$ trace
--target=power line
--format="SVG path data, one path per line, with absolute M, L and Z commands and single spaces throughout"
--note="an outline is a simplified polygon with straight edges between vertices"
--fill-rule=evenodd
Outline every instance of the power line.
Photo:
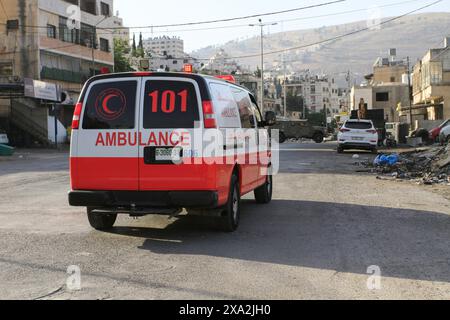
M 103 30 L 113 30 L 136 29 L 153 29 L 174 27 L 187 26 L 197 25 L 212 24 L 222 22 L 228 22 L 256 18 L 260 17 L 276 15 L 293 12 L 316 8 L 327 6 L 344 2 L 348 0 L 335 0 L 329 2 L 306 6 L 296 8 L 273 12 L 256 14 L 245 16 L 221 19 L 205 21 L 201 21 L 175 24 L 157 25 L 142 26 L 128 27 L 123 26 L 117 27 L 100 27 L 96 29 Z M 29 28 L 46 29 L 48 26 L 41 26 L 25 25 L 22 27 Z
M 241 24 L 237 25 L 223 26 L 214 27 L 210 27 L 190 29 L 180 29 L 160 31 L 156 31 L 142 32 L 143 34 L 166 33 L 188 32 L 195 31 L 205 31 L 223 29 L 228 29 L 248 27 L 248 24 Z M 274 21 L 267 23 L 281 23 L 308 20 L 319 18 L 329 17 L 348 14 L 353 13 L 363 12 L 368 10 L 366 7 L 361 9 L 350 10 L 333 13 L 328 14 L 311 16 L 307 17 L 303 17 L 291 19 L 287 19 Z M 377 6 L 377 8 L 384 8 L 406 4 L 420 1 L 422 0 L 409 0 L 407 1 L 398 2 L 380 6 Z
M 339 3 L 346 2 L 346 0 L 336 0 L 334 1 L 318 4 L 296 8 L 273 12 L 256 14 L 245 16 L 229 18 L 213 20 L 174 24 L 160 25 L 141 26 L 135 27 L 126 27 L 132 29 L 141 29 L 160 28 L 175 27 L 197 25 L 218 23 L 221 22 L 228 22 L 240 20 L 244 20 L 261 17 L 268 16 L 276 15 L 293 12 L 326 6 Z M 114 27 L 116 28 L 103 28 L 106 29 L 125 29 L 125 27 Z
M 228 29 L 248 27 L 248 24 L 240 24 L 238 25 L 221 26 L 213 27 L 196 28 L 188 29 L 180 29 L 160 31 L 156 31 L 140 32 L 143 34 L 151 34 L 158 33 L 162 34 L 167 33 L 190 32 L 197 31 L 209 31 L 223 29 Z M 287 19 L 269 22 L 272 23 L 281 23 L 298 21 L 335 16 L 347 14 L 367 11 L 367 8 L 358 9 L 338 12 L 322 15 L 318 15 L 291 19 Z M 407 0 L 409 1 L 404 1 L 392 3 L 380 6 L 377 6 L 377 8 L 383 8 L 401 5 L 421 1 L 419 0 Z M 134 28 L 126 27 L 108 28 L 105 27 L 96 29 L 100 30 L 109 30 L 132 29 Z M 29 28 L 43 28 L 47 29 L 47 26 L 23 26 Z M 97 35 L 101 35 L 112 34 L 112 30 L 111 32 L 97 32 Z M 156 27 L 136 27 L 141 29 L 145 28 L 149 29 L 156 28 Z M 27 32 L 29 33 L 33 33 L 45 35 L 39 31 L 37 32 Z M 0 23 L 0 25 L 6 25 L 4 24 Z
M 321 44 L 337 40 L 361 33 L 403 18 L 417 12 L 435 5 L 444 1 L 445 0 L 439 0 L 432 3 L 401 15 L 387 20 L 373 26 L 364 28 L 348 33 L 327 39 L 313 43 L 305 45 L 268 52 L 264 55 L 270 55 L 292 51 L 302 49 Z M 70 45 L 54 47 L 52 48 L 41 48 L 29 50 L 30 52 L 34 51 L 45 50 L 54 50 L 77 46 L 79 44 L 70 44 Z M 248 55 L 222 58 L 227 60 L 234 59 L 242 59 L 259 57 L 261 55 L 259 54 Z M 195 60 L 202 61 L 209 61 L 209 58 L 194 58 Z M 0 54 L 14 54 L 14 52 L 1 52 Z M 173 57 L 172 60 L 180 60 L 185 58 L 178 58 Z
M 367 31 L 369 31 L 374 28 L 381 26 L 403 18 L 410 15 L 435 5 L 444 1 L 445 0 L 439 0 L 432 3 L 411 11 L 401 15 L 384 21 L 378 24 L 368 27 L 360 29 L 341 35 L 306 45 L 299 46 L 278 50 L 265 53 L 265 55 L 270 55 L 287 52 L 295 50 L 304 49 L 313 46 L 318 45 L 348 37 L 357 34 Z M 251 54 L 253 55 L 248 55 L 232 57 L 224 58 L 227 59 L 242 59 L 259 57 L 259 54 Z

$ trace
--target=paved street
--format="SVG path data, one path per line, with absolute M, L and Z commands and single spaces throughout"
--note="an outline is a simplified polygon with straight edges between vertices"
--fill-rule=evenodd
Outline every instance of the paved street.
M 249 197 L 244 201 L 242 222 L 239 232 L 226 234 L 213 230 L 214 220 L 192 217 L 173 219 L 151 216 L 136 220 L 122 216 L 111 233 L 103 233 L 92 230 L 82 209 L 68 207 L 66 195 L 69 187 L 67 153 L 39 153 L 23 151 L 15 160 L 0 160 L 0 299 L 264 299 L 450 299 L 450 201 L 428 188 L 412 184 L 377 180 L 374 176 L 356 173 L 352 153 L 338 155 L 332 143 L 321 144 L 283 144 L 281 171 L 276 178 L 274 201 L 269 206 L 259 206 Z M 82 291 L 71 292 L 66 289 L 67 268 L 72 265 L 81 267 Z M 368 267 L 374 265 L 382 269 L 381 289 L 372 291 L 367 289 Z M 361 158 L 373 158 L 371 154 L 361 153 Z

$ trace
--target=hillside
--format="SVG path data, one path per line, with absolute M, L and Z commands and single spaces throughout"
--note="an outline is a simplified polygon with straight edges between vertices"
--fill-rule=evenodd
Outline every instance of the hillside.
M 413 15 L 383 25 L 381 29 L 362 32 L 354 35 L 320 45 L 313 46 L 303 49 L 289 52 L 285 58 L 289 63 L 291 68 L 297 70 L 309 69 L 315 72 L 338 73 L 350 70 L 359 77 L 371 72 L 371 66 L 378 57 L 387 55 L 388 48 L 397 48 L 399 57 L 410 56 L 413 62 L 424 55 L 429 48 L 442 46 L 444 37 L 450 34 L 450 13 L 429 13 L 425 14 Z M 332 38 L 367 27 L 367 21 L 354 22 L 356 23 L 324 27 L 316 29 L 292 31 L 267 35 L 266 51 L 274 51 L 286 48 L 306 45 Z M 198 50 L 192 53 L 195 57 L 204 58 L 210 58 L 218 49 L 222 48 L 232 56 L 239 56 L 259 53 L 260 40 L 257 36 L 251 39 L 240 41 L 232 41 L 219 46 L 213 46 Z M 259 64 L 259 58 L 245 58 L 237 61 L 242 65 L 254 68 Z M 281 59 L 279 54 L 266 56 L 266 61 L 275 67 Z

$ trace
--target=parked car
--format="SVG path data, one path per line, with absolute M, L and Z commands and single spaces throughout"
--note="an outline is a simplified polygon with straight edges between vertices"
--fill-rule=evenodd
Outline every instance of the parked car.
M 278 120 L 276 126 L 273 128 L 279 130 L 280 143 L 284 143 L 287 139 L 311 139 L 318 143 L 323 143 L 327 133 L 326 127 L 315 126 L 311 125 L 307 120 Z
M 8 145 L 9 144 L 9 140 L 6 132 L 2 130 L 0 130 L 0 144 Z
M 447 125 L 441 129 L 440 134 L 439 140 L 442 145 L 447 144 L 445 143 L 450 143 L 450 125 Z
M 378 132 L 371 120 L 348 120 L 340 129 L 338 136 L 338 153 L 342 153 L 346 150 L 350 149 L 361 150 L 369 150 L 376 154 L 378 143 Z
M 271 171 L 271 160 L 270 143 L 268 139 L 257 139 L 258 134 L 269 138 L 268 127 L 276 123 L 276 113 L 267 112 L 264 119 L 252 93 L 245 88 L 226 81 L 211 77 L 185 73 L 161 73 L 138 72 L 132 73 L 102 75 L 91 78 L 85 85 L 75 109 L 72 128 L 71 154 L 70 161 L 71 191 L 68 198 L 71 206 L 86 207 L 89 221 L 92 227 L 98 230 L 112 229 L 118 215 L 143 216 L 149 214 L 177 214 L 186 209 L 220 216 L 224 231 L 233 232 L 238 228 L 240 220 L 240 200 L 243 195 L 253 192 L 257 203 L 264 204 L 271 202 L 273 187 Z M 211 145 L 194 134 L 201 129 L 214 136 L 232 131 L 231 140 L 221 141 L 213 138 L 212 149 L 224 152 L 224 156 L 206 153 L 205 146 Z M 248 138 L 243 129 L 255 137 L 256 142 L 249 147 Z M 188 149 L 179 147 L 188 140 Z
M 431 141 L 436 142 L 440 139 L 441 130 L 446 127 L 450 125 L 450 119 L 448 119 L 438 127 L 434 129 L 433 129 L 429 132 L 430 138 Z

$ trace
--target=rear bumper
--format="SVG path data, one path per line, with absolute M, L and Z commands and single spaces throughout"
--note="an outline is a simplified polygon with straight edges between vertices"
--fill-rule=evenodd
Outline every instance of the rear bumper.
M 368 143 L 360 142 L 362 143 L 352 142 L 347 142 L 345 143 L 339 143 L 339 146 L 342 148 L 348 149 L 367 150 L 371 150 L 377 148 L 377 143 Z
M 218 207 L 218 193 L 214 191 L 134 191 L 71 191 L 69 194 L 69 205 L 77 207 L 89 207 L 112 208 L 123 207 L 127 208 L 134 207 L 169 208 L 213 209 Z

